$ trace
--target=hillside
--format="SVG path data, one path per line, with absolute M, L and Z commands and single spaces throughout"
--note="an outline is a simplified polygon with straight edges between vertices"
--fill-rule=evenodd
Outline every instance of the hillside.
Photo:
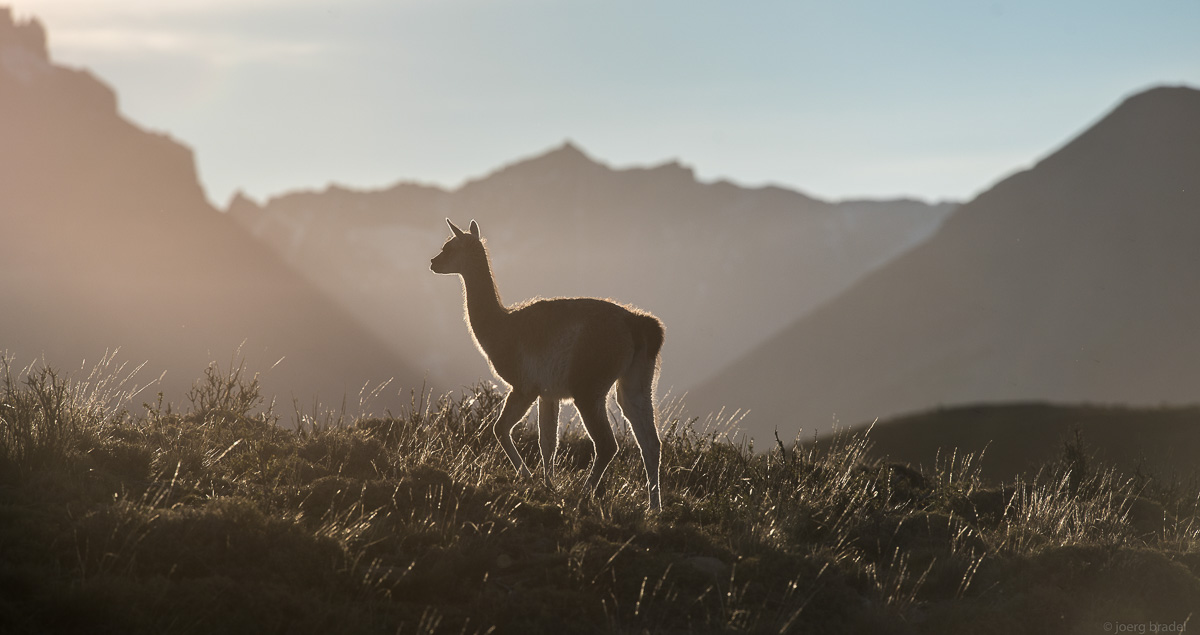
M 1140 471 L 1168 480 L 1175 477 L 1187 482 L 1200 476 L 1195 457 L 1200 456 L 1200 409 L 1194 406 L 1167 408 L 1136 408 L 1112 406 L 1075 406 L 1040 403 L 1014 403 L 950 407 L 900 416 L 877 422 L 870 432 L 871 456 L 932 469 L 953 451 L 981 456 L 980 476 L 992 482 L 1012 480 L 1054 459 L 1065 447 L 1082 444 L 1087 453 L 1130 474 Z
M 142 130 L 119 114 L 114 91 L 86 71 L 56 66 L 49 57 L 44 29 L 35 21 L 15 23 L 9 9 L 0 9 L 0 214 L 0 297 L 5 308 L 0 324 L 0 348 L 21 365 L 43 357 L 50 363 L 67 369 L 98 362 L 107 350 L 120 348 L 119 359 L 148 363 L 139 379 L 143 383 L 167 372 L 160 389 L 179 398 L 209 361 L 228 362 L 240 345 L 250 369 L 264 371 L 283 358 L 263 379 L 267 390 L 289 404 L 294 396 L 309 405 L 314 397 L 339 404 L 345 394 L 353 403 L 364 382 L 395 378 L 407 388 L 420 385 L 421 377 L 340 309 L 208 203 L 198 182 L 192 152 L 168 136 Z
M 1121 625 L 1153 624 L 1162 632 L 1184 632 L 1200 603 L 1200 518 L 1195 489 L 1127 475 L 1066 452 L 1001 485 L 981 480 L 974 464 L 955 463 L 924 471 L 868 458 L 863 437 L 808 448 L 774 447 L 762 452 L 695 430 L 677 406 L 663 411 L 663 511 L 648 514 L 637 451 L 627 442 L 606 476 L 608 493 L 592 499 L 582 493 L 591 444 L 574 429 L 566 434 L 555 487 L 516 478 L 492 436 L 478 433 L 503 396 L 487 385 L 411 406 L 390 416 L 283 429 L 244 378 L 232 380 L 245 401 L 222 397 L 223 374 L 206 375 L 192 404 L 160 405 L 131 413 L 122 395 L 97 396 L 89 387 L 42 370 L 0 375 L 0 631 L 7 633 L 417 633 L 421 634 L 696 633 L 1093 633 Z M 528 458 L 537 455 L 536 440 L 522 427 L 517 445 Z
M 658 315 L 668 325 L 661 386 L 681 391 L 710 375 L 873 268 L 928 236 L 952 206 L 901 200 L 829 203 L 778 187 L 746 188 L 728 182 L 702 183 L 689 168 L 674 162 L 647 168 L 616 169 L 600 163 L 570 143 L 513 164 L 452 190 L 404 182 L 383 190 L 354 191 L 334 185 L 321 192 L 297 192 L 276 197 L 261 205 L 240 196 L 230 203 L 230 214 L 353 312 L 407 359 L 418 360 L 446 385 L 465 385 L 489 373 L 463 328 L 460 286 L 428 273 L 428 261 L 446 240 L 445 216 L 462 223 L 476 218 L 488 237 L 501 295 L 509 304 L 536 296 L 602 296 L 637 305 Z
M 953 213 L 933 237 L 874 273 L 735 363 L 697 391 L 693 406 L 701 410 L 718 406 L 751 408 L 746 424 L 753 434 L 770 435 L 777 427 L 784 436 L 827 429 L 835 419 L 845 426 L 946 405 L 980 402 L 1038 401 L 1184 405 L 1200 401 L 1200 340 L 1193 335 L 1200 318 L 1200 258 L 1194 246 L 1200 243 L 1200 90 L 1178 87 L 1153 89 L 1131 97 L 1085 132 L 1032 167 L 1005 179 Z

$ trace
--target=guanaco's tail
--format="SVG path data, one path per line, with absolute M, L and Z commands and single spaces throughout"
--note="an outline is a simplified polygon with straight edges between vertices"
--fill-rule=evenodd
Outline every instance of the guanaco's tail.
M 664 341 L 664 327 L 660 320 L 653 316 L 645 314 L 633 314 L 631 318 L 631 329 L 633 334 L 635 351 L 635 358 L 640 358 L 652 360 L 656 360 Z

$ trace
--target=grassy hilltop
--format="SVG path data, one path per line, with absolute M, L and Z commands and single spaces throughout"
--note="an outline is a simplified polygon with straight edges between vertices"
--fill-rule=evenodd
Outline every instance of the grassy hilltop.
M 663 513 L 648 517 L 640 462 L 628 439 L 607 477 L 608 492 L 594 501 L 581 496 L 591 445 L 578 431 L 566 434 L 558 489 L 518 480 L 486 426 L 502 397 L 487 385 L 431 400 L 417 396 L 406 412 L 349 421 L 332 414 L 299 417 L 297 430 L 277 425 L 278 413 L 259 399 L 256 380 L 236 368 L 209 367 L 179 408 L 161 399 L 134 404 L 113 371 L 72 378 L 39 366 L 23 371 L 4 363 L 0 380 L 0 633 L 647 633 L 696 632 L 745 633 L 1100 633 L 1119 625 L 1195 628 L 1200 605 L 1200 493 L 1197 484 L 1107 470 L 1072 441 L 1038 470 L 1001 483 L 983 482 L 975 455 L 957 455 L 925 471 L 868 458 L 869 433 L 815 445 L 778 444 L 765 453 L 697 428 L 677 404 L 664 410 Z M 534 436 L 527 430 L 518 441 L 527 458 L 536 456 Z

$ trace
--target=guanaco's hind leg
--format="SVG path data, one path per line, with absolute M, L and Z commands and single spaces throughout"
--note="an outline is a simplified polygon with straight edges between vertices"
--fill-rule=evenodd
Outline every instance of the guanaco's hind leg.
M 558 426 L 560 403 L 558 399 L 542 396 L 539 400 L 539 445 L 543 462 L 545 484 L 551 487 L 554 468 L 554 460 L 558 444 Z
M 641 453 L 647 478 L 650 510 L 657 510 L 661 508 L 660 486 L 660 467 L 661 443 L 658 435 L 652 398 L 652 384 L 653 376 L 649 374 L 649 379 L 632 374 L 623 378 L 618 382 L 617 393 L 617 401 L 633 432 Z
M 617 453 L 617 442 L 606 412 L 604 395 L 602 393 L 599 397 L 575 398 L 575 404 L 583 420 L 586 429 L 593 443 L 595 454 L 590 474 L 584 486 L 591 492 L 597 494 L 603 493 L 600 484 L 605 471 Z
M 504 405 L 499 417 L 493 425 L 493 431 L 512 464 L 522 478 L 530 477 L 531 473 L 518 452 L 512 437 L 512 430 L 532 405 L 535 396 L 522 393 L 514 389 L 506 396 Z

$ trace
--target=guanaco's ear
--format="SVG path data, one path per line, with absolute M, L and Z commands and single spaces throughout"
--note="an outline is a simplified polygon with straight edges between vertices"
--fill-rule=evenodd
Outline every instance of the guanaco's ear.
M 475 238 L 480 238 L 480 233 L 479 228 L 475 220 L 472 220 L 469 228 L 470 232 Z
M 466 232 L 464 232 L 452 223 L 449 218 L 446 218 L 446 221 L 453 233 L 454 237 L 458 237 L 462 236 Z

